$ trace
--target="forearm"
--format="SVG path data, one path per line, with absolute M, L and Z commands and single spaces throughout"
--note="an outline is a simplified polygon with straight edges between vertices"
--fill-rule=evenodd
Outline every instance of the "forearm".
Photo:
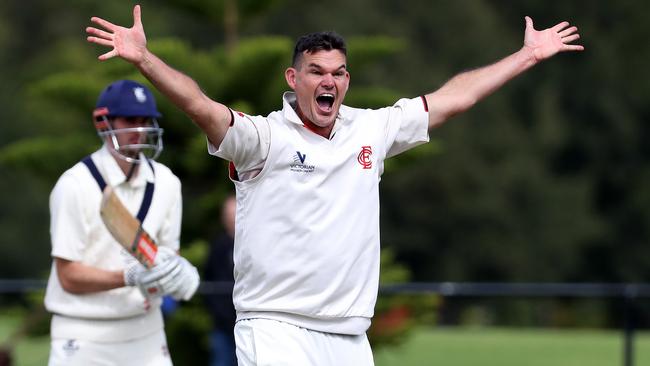
M 112 50 L 97 57 L 103 61 L 115 57 L 120 57 L 136 66 L 143 75 L 162 93 L 174 104 L 183 111 L 200 127 L 215 146 L 219 146 L 228 128 L 231 118 L 230 110 L 226 106 L 213 101 L 204 94 L 194 80 L 169 66 L 148 50 L 146 46 L 146 38 L 141 18 L 141 9 L 139 5 L 135 5 L 133 9 L 134 25 L 129 28 L 119 26 L 98 17 L 92 17 L 91 21 L 103 28 L 87 27 L 87 41 L 112 48 Z
M 141 62 L 135 64 L 141 73 L 163 94 L 175 105 L 189 116 L 194 123 L 205 132 L 209 139 L 218 146 L 226 133 L 230 120 L 230 112 L 227 107 L 208 98 L 193 79 L 168 65 L 151 52 L 147 51 Z
M 71 293 L 78 294 L 91 293 L 105 291 L 125 286 L 124 281 L 123 271 L 109 271 L 93 267 L 77 262 L 56 258 L 55 261 L 59 280 L 64 290 Z
M 429 107 L 429 128 L 437 127 L 448 119 L 469 109 L 479 101 L 491 94 L 505 84 L 535 65 L 537 62 L 531 50 L 525 47 L 493 64 L 458 74 L 448 81 L 438 90 L 425 96 Z

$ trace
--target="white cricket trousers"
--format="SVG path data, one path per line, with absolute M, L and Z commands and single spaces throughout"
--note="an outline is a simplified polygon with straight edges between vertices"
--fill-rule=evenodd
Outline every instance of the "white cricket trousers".
M 52 339 L 48 366 L 164 366 L 173 366 L 168 349 L 164 329 L 152 334 L 142 338 L 125 342 L 98 342 L 70 339 Z
M 284 322 L 266 319 L 249 319 L 237 321 L 235 328 L 236 352 L 239 366 L 373 366 L 374 364 L 372 352 L 366 335 L 349 335 L 325 333 L 298 327 Z

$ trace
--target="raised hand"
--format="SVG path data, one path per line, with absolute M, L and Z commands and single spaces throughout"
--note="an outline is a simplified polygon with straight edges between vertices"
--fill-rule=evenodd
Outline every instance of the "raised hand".
M 112 48 L 112 50 L 99 56 L 98 59 L 102 61 L 118 56 L 134 64 L 143 61 L 147 52 L 146 43 L 146 38 L 141 20 L 141 10 L 139 5 L 136 5 L 133 10 L 134 25 L 130 28 L 119 26 L 98 17 L 92 17 L 91 22 L 95 23 L 104 30 L 93 27 L 87 27 L 86 32 L 90 35 L 86 38 L 89 42 Z
M 574 51 L 581 51 L 585 48 L 581 45 L 575 45 L 570 43 L 580 38 L 576 26 L 572 26 L 567 22 L 562 22 L 550 28 L 540 31 L 534 30 L 533 22 L 531 18 L 527 16 L 525 18 L 526 24 L 524 46 L 531 49 L 536 61 L 541 61 L 551 57 L 559 52 Z

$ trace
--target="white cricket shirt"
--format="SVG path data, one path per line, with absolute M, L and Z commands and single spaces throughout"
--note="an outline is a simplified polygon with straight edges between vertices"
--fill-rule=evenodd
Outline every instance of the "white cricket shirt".
M 341 107 L 330 140 L 317 135 L 303 125 L 293 108 L 296 95 L 286 92 L 282 110 L 272 113 L 267 117 L 249 116 L 234 112 L 234 121 L 218 150 L 209 143 L 209 152 L 232 162 L 241 176 L 235 182 L 237 193 L 237 208 L 234 258 L 235 264 L 235 283 L 233 296 L 239 319 L 266 318 L 284 321 L 305 328 L 332 333 L 361 334 L 369 327 L 378 291 L 380 252 L 379 221 L 379 185 L 385 159 L 428 141 L 428 114 L 423 98 L 401 99 L 393 106 L 375 110 Z
M 45 301 L 46 308 L 54 314 L 52 322 L 51 333 L 53 338 L 69 338 L 102 341 L 122 341 L 139 337 L 163 328 L 163 323 L 160 308 L 160 300 L 147 302 L 137 287 L 126 287 L 100 292 L 79 295 L 66 292 L 61 285 L 53 262 L 46 292 Z M 81 161 L 68 170 L 60 177 L 51 193 L 50 198 L 52 256 L 107 270 L 122 270 L 127 263 L 134 260 L 113 238 L 102 221 L 99 212 L 102 193 L 96 181 L 86 166 Z M 111 154 L 105 146 L 90 156 L 107 184 L 112 186 L 120 199 L 130 212 L 136 215 L 141 205 L 147 182 L 155 182 L 151 205 L 143 224 L 144 228 L 158 244 L 178 251 L 182 210 L 181 185 L 179 179 L 165 166 L 152 160 L 154 172 L 146 162 L 141 164 L 138 174 L 128 182 Z

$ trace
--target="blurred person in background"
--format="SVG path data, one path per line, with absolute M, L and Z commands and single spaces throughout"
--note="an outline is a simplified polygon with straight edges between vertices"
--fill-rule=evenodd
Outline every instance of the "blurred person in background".
M 195 267 L 179 255 L 182 202 L 180 181 L 166 166 L 155 161 L 162 150 L 162 130 L 158 125 L 159 112 L 152 93 L 142 84 L 129 80 L 119 80 L 107 86 L 99 96 L 93 115 L 93 121 L 103 146 L 69 169 L 59 178 L 50 195 L 50 229 L 53 260 L 44 302 L 47 310 L 52 313 L 49 366 L 128 365 L 172 365 L 167 345 L 161 308 L 162 296 L 168 295 L 177 299 L 190 300 L 199 285 L 199 276 Z M 159 246 L 154 265 L 149 271 L 113 238 L 100 217 L 100 207 L 104 187 L 111 186 L 126 208 L 141 221 L 143 227 Z
M 210 351 L 211 357 L 210 366 L 233 366 L 237 364 L 235 350 L 234 328 L 236 319 L 236 312 L 233 304 L 232 291 L 232 283 L 234 283 L 234 264 L 233 259 L 235 228 L 236 200 L 234 195 L 229 195 L 222 204 L 221 215 L 221 221 L 223 229 L 212 241 L 210 245 L 208 257 L 204 267 L 204 272 L 202 277 L 204 281 L 220 282 L 229 285 L 228 291 L 211 292 L 205 295 L 206 303 L 213 322 L 210 337 Z

